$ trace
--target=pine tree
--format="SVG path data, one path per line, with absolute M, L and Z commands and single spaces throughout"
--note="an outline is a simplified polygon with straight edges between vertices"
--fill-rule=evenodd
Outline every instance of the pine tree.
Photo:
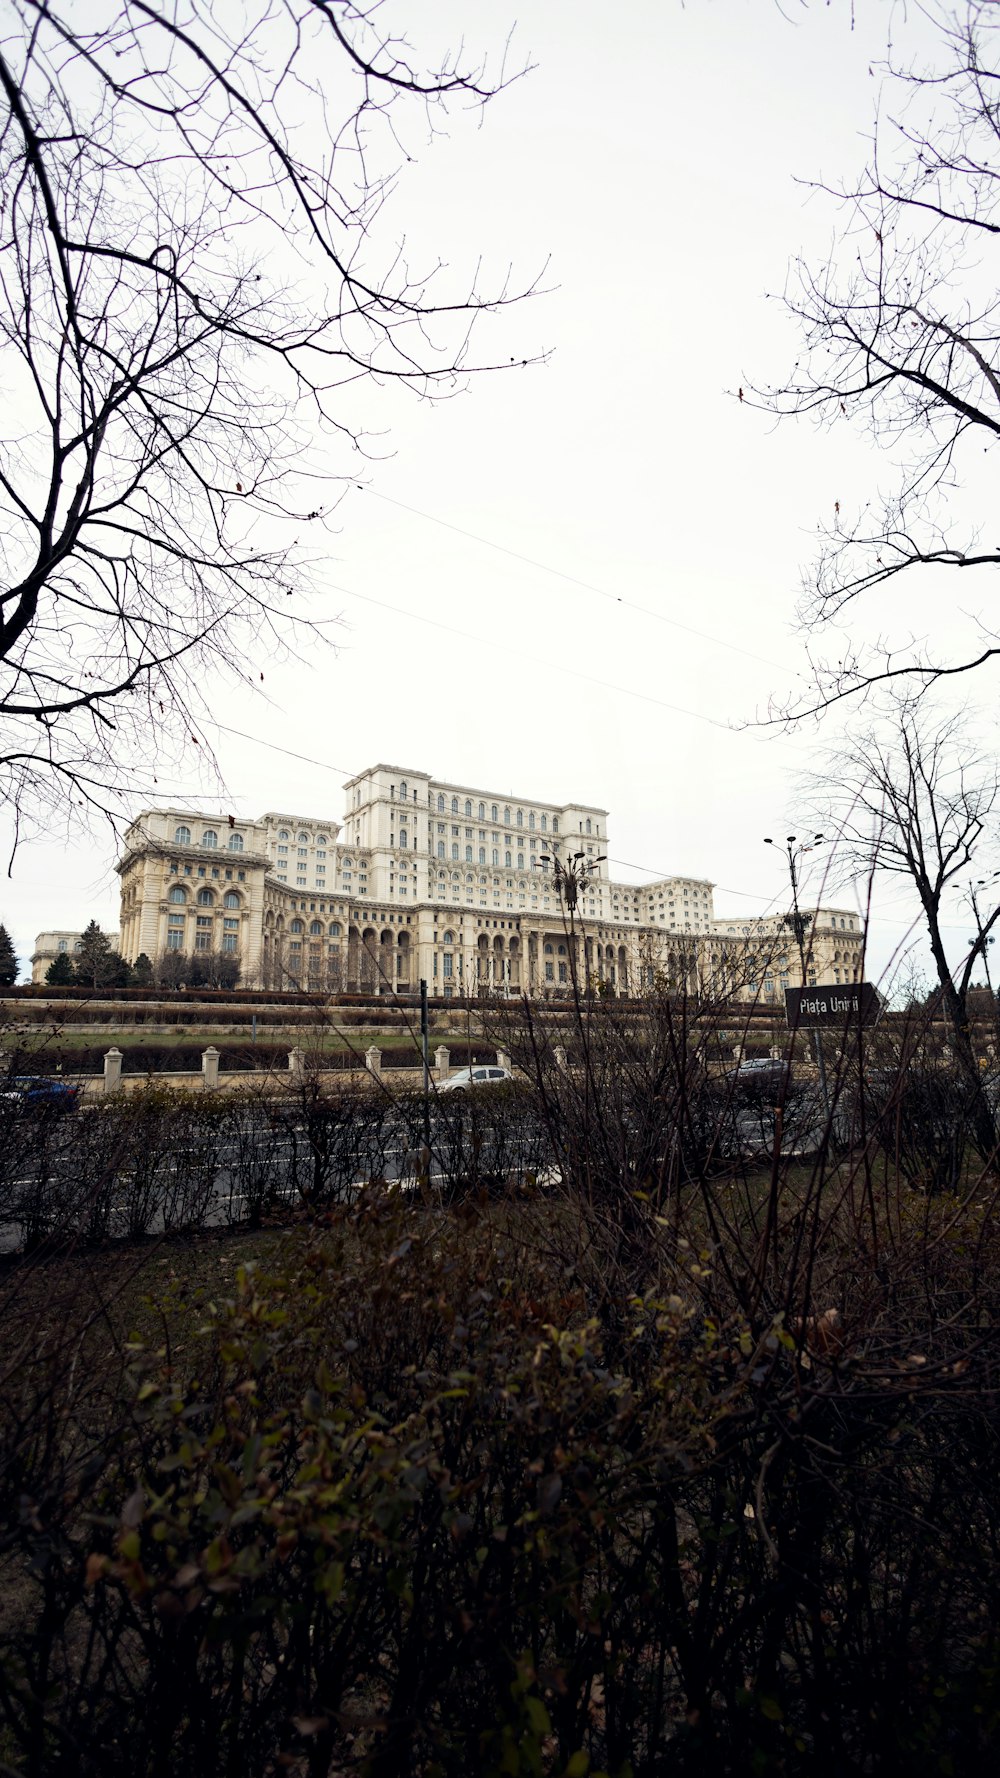
M 132 985 L 138 987 L 152 986 L 154 978 L 153 966 L 150 959 L 146 953 L 141 953 L 136 959 L 132 967 L 131 974 Z
M 59 953 L 49 966 L 45 975 L 45 982 L 52 986 L 69 986 L 74 984 L 76 979 L 72 958 L 66 953 Z
M 76 979 L 81 985 L 96 988 L 103 986 L 114 973 L 113 953 L 110 939 L 101 930 L 96 921 L 92 920 L 84 931 L 76 957 Z
M 0 925 L 0 986 L 7 987 L 15 984 L 18 972 L 18 961 L 12 942 L 5 926 Z

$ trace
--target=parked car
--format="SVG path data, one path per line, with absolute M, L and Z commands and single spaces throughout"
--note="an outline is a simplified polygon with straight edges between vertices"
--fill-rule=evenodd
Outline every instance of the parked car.
M 51 1111 L 67 1111 L 73 1108 L 79 1096 L 79 1087 L 58 1077 L 9 1077 L 0 1087 L 0 1100 L 19 1105 L 26 1110 Z
M 785 1059 L 759 1058 L 747 1058 L 724 1073 L 722 1079 L 734 1097 L 758 1101 L 777 1097 L 788 1090 L 792 1082 L 791 1064 Z
M 467 1090 L 471 1088 L 511 1081 L 513 1077 L 510 1071 L 503 1067 L 491 1065 L 480 1065 L 459 1070 L 438 1088 L 439 1093 L 444 1093 Z

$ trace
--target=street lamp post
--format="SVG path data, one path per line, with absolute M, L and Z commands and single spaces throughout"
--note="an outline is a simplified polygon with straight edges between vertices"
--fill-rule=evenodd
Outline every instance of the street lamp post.
M 568 914 L 570 947 L 570 963 L 574 992 L 578 993 L 575 941 L 575 918 L 581 889 L 585 888 L 592 873 L 605 858 L 603 854 L 589 859 L 583 851 L 576 851 L 564 862 L 558 854 L 539 854 L 539 862 L 544 867 L 551 863 L 557 893 Z
M 976 927 L 976 948 L 982 956 L 987 985 L 992 994 L 992 988 L 988 958 L 988 947 L 995 942 L 994 936 L 988 933 L 988 928 L 984 926 L 980 913 L 977 889 L 993 884 L 1000 876 L 1000 871 L 996 871 L 988 878 L 977 879 L 969 888 L 969 898 Z
M 766 836 L 763 842 L 784 853 L 787 860 L 792 897 L 793 912 L 785 917 L 785 923 L 793 928 L 799 952 L 802 989 L 807 988 L 808 958 L 805 936 L 809 924 L 808 917 L 801 912 L 799 901 L 799 864 L 802 857 L 824 842 L 825 835 L 816 832 L 811 840 L 798 843 L 795 835 L 786 836 L 784 846 Z M 829 1106 L 825 1068 L 819 1029 L 814 1032 L 816 1058 L 820 1085 L 824 1106 L 828 1112 Z

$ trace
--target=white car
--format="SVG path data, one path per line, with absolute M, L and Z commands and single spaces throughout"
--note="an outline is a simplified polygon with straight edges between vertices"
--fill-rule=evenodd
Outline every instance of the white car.
M 459 1070 L 439 1086 L 438 1093 L 444 1093 L 467 1090 L 474 1087 L 497 1084 L 511 1081 L 513 1077 L 510 1071 L 500 1066 L 478 1065 Z

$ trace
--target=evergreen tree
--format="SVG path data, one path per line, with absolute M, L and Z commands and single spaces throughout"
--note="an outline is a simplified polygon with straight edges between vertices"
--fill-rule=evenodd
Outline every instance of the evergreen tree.
M 106 985 L 115 972 L 114 957 L 110 939 L 101 930 L 96 921 L 92 920 L 84 931 L 76 959 L 76 978 L 80 985 L 96 988 Z
M 45 975 L 45 980 L 48 985 L 55 986 L 69 986 L 74 984 L 76 979 L 72 958 L 66 953 L 59 953 L 49 966 Z
M 141 953 L 137 958 L 131 969 L 131 982 L 133 986 L 139 987 L 153 986 L 154 973 L 151 961 L 146 953 Z
M 0 923 L 0 986 L 7 987 L 15 984 L 18 971 L 18 963 L 12 942 L 5 926 Z

